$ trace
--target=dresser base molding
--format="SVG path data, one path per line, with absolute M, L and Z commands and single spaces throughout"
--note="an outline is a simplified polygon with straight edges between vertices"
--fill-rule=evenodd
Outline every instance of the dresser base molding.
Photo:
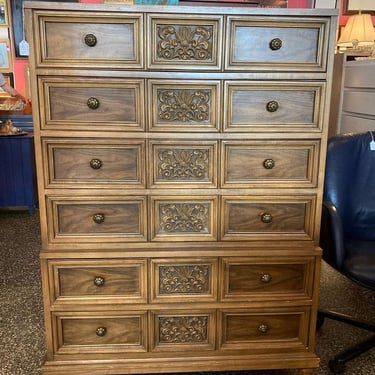
M 111 361 L 46 361 L 42 369 L 43 375 L 109 375 L 159 373 L 185 372 L 222 371 L 261 370 L 268 370 L 284 368 L 287 369 L 299 369 L 299 375 L 312 375 L 314 369 L 319 366 L 319 358 L 313 353 L 289 353 L 287 357 L 285 353 L 247 356 L 223 356 L 223 355 L 212 357 L 191 357 L 177 358 L 175 357 L 131 359 L 123 360 L 118 359 Z

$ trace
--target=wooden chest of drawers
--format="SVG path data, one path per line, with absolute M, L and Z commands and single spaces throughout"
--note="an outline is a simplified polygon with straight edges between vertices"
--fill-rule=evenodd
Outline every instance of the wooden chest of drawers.
M 85 375 L 296 368 L 303 375 L 311 374 L 320 362 L 314 353 L 314 334 L 318 296 L 320 253 L 318 243 L 332 63 L 336 18 L 334 11 L 172 6 L 168 7 L 41 3 L 31 2 L 25 5 L 28 38 L 32 46 L 30 59 L 34 114 L 42 236 L 41 257 L 47 339 L 47 353 L 42 373 L 61 375 L 69 373 Z

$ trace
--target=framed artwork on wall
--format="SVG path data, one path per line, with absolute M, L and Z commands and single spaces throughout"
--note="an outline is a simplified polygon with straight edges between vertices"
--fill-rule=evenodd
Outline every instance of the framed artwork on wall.
M 10 40 L 8 39 L 0 39 L 0 72 L 8 72 L 13 70 L 13 66 L 12 55 L 10 47 Z
M 14 87 L 14 80 L 13 73 L 2 73 L 4 77 L 8 84 Z M 0 87 L 0 97 L 10 97 L 12 96 Z
M 343 8 L 342 13 L 345 15 L 357 14 L 360 10 L 363 14 L 364 13 L 375 15 L 375 1 L 373 0 L 343 0 Z
M 9 23 L 8 22 L 8 16 L 7 1 L 5 0 L 0 0 L 0 27 L 8 27 Z

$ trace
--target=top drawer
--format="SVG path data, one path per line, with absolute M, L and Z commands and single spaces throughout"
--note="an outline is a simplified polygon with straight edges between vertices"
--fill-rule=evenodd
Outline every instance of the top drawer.
M 284 17 L 261 18 L 251 17 L 242 18 L 227 16 L 227 49 L 228 53 L 226 57 L 225 70 L 246 70 L 250 71 L 257 70 L 294 71 L 325 71 L 328 40 L 328 19 L 300 19 Z
M 134 13 L 130 15 L 102 13 L 96 15 L 85 12 L 56 12 L 40 11 L 37 20 L 39 26 L 35 27 L 36 55 L 36 65 L 50 67 L 88 67 L 143 68 L 143 55 L 141 45 L 143 39 L 142 30 L 143 19 L 141 14 Z

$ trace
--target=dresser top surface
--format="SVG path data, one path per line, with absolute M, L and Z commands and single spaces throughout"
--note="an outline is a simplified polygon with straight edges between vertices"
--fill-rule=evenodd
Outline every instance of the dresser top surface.
M 166 5 L 133 5 L 111 4 L 79 3 L 46 2 L 36 1 L 25 1 L 23 4 L 24 9 L 57 10 L 99 11 L 114 12 L 140 12 L 161 13 L 170 14 L 175 13 L 214 14 L 259 16 L 266 15 L 295 16 L 335 16 L 339 13 L 337 9 L 317 9 L 285 8 L 267 8 L 243 6 L 228 7 L 220 6 L 202 6 L 180 5 L 176 6 Z

